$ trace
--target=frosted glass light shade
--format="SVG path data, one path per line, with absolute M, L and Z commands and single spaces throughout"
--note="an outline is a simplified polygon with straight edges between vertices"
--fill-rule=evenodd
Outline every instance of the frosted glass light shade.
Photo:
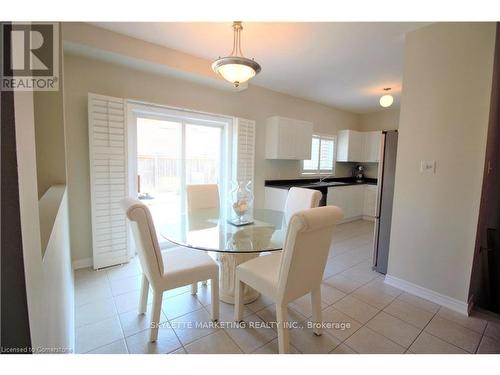
M 385 95 L 384 95 L 380 98 L 379 102 L 382 107 L 390 107 L 393 103 L 394 100 L 392 95 L 388 94 Z
M 226 80 L 234 84 L 236 87 L 254 77 L 261 69 L 260 65 L 253 60 L 242 57 L 230 56 L 216 60 L 212 65 L 212 69 Z

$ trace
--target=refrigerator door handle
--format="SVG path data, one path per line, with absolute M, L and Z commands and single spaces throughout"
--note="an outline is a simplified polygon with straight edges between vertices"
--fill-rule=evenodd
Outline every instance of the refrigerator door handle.
M 383 180 L 384 159 L 385 151 L 385 144 L 386 134 L 382 132 L 381 136 L 381 140 L 379 150 L 379 162 L 377 178 L 377 188 L 376 211 L 376 217 L 379 218 L 380 216 L 381 200 L 382 196 Z
M 376 217 L 374 225 L 374 232 L 373 251 L 373 256 L 372 263 L 374 269 L 377 265 L 378 250 L 379 230 L 379 225 L 380 219 Z

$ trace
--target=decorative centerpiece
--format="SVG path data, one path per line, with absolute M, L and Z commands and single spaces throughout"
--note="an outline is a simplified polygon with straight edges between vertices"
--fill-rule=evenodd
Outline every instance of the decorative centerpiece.
M 251 181 L 238 181 L 231 193 L 231 199 L 230 206 L 237 218 L 228 220 L 230 223 L 238 226 L 252 224 L 253 220 L 250 214 L 251 214 L 253 201 L 253 195 L 251 189 Z

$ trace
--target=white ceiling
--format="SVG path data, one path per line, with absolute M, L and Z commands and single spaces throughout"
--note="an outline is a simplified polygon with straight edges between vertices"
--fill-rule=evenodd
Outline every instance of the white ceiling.
M 392 87 L 395 98 L 394 106 L 398 106 L 402 79 L 404 43 L 405 33 L 426 25 L 422 23 L 389 22 L 385 23 L 265 23 L 243 22 L 244 29 L 242 35 L 242 48 L 245 56 L 253 58 L 261 64 L 262 72 L 250 82 L 259 86 L 354 112 L 363 113 L 381 110 L 378 101 L 385 87 Z M 232 46 L 232 32 L 231 23 L 193 23 L 183 22 L 165 23 L 101 22 L 94 25 L 113 31 L 211 60 L 230 53 Z

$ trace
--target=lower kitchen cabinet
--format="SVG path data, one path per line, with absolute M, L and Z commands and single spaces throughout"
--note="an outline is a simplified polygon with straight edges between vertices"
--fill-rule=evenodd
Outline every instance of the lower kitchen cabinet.
M 376 199 L 377 185 L 364 185 L 339 186 L 328 188 L 327 205 L 334 205 L 340 207 L 344 212 L 344 217 L 343 222 L 351 221 L 362 218 L 369 219 L 373 218 L 375 216 L 376 204 Z

